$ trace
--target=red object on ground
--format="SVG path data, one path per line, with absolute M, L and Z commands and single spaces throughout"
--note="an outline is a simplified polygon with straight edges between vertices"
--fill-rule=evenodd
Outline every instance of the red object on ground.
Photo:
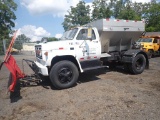
M 4 62 L 3 62 L 10 72 L 11 72 L 12 76 L 12 81 L 10 86 L 9 87 L 9 91 L 14 92 L 15 87 L 18 79 L 22 78 L 26 77 L 25 76 L 21 71 L 17 64 L 16 63 L 15 59 L 14 58 L 11 54 L 11 52 L 14 42 L 16 38 L 16 36 L 17 30 L 14 34 L 14 35 L 11 41 L 6 53 L 4 58 Z
M 22 73 L 20 69 L 16 63 L 16 62 L 13 56 L 10 55 L 7 61 L 7 62 L 4 63 L 5 65 L 11 73 L 12 75 L 12 81 L 10 86 L 9 87 L 9 91 L 14 92 L 15 87 L 18 79 L 23 78 L 24 78 L 25 75 Z

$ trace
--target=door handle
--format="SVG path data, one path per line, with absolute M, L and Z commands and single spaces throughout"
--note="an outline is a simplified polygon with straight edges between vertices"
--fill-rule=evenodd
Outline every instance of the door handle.
M 82 52 L 87 52 L 87 50 L 82 50 Z
M 84 48 L 86 46 L 79 46 L 79 48 Z

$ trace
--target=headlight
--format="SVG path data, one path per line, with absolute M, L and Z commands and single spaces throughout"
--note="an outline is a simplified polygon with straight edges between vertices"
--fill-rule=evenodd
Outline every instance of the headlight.
M 41 60 L 42 58 L 42 53 L 41 46 L 37 45 L 39 46 L 35 46 L 36 57 L 40 58 Z

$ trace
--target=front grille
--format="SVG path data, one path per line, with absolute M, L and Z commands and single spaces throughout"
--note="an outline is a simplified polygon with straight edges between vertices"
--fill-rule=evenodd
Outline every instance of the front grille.
M 35 48 L 36 57 L 40 58 L 41 60 L 42 58 L 42 49 L 41 45 L 36 45 Z

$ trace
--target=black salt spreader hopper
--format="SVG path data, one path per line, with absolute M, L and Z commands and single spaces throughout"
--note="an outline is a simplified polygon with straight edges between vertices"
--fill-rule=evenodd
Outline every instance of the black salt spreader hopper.
M 36 66 L 34 62 L 34 61 L 29 60 L 25 59 L 22 60 L 22 64 L 24 60 L 28 65 L 34 72 L 34 74 L 30 75 L 26 75 L 24 72 L 24 65 L 23 68 L 23 72 L 22 72 L 17 64 L 15 59 L 14 58 L 11 54 L 11 51 L 15 41 L 16 37 L 17 30 L 14 34 L 14 35 L 11 41 L 4 57 L 4 61 L 2 62 L 0 66 L 0 71 L 1 69 L 3 65 L 3 64 L 7 67 L 10 72 L 10 74 L 8 84 L 8 91 L 10 92 L 10 96 L 11 100 L 16 97 L 20 97 L 20 86 L 24 86 L 29 85 L 32 83 L 40 83 L 42 81 L 37 71 L 38 71 Z

